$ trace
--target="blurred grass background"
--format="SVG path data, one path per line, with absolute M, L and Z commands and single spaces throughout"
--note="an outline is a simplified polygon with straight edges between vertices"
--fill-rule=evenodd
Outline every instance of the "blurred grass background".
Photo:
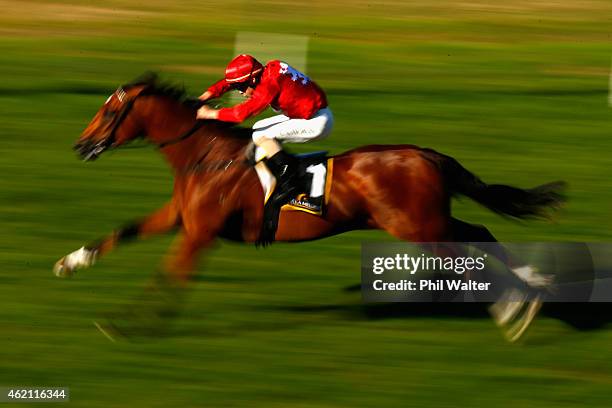
M 359 244 L 364 240 L 389 239 L 379 232 L 359 232 L 301 245 L 275 245 L 268 250 L 223 243 L 206 256 L 186 307 L 173 336 L 159 340 L 111 344 L 91 324 L 95 318 L 134 297 L 156 268 L 173 237 L 164 237 L 124 247 L 69 282 L 56 280 L 50 267 L 60 257 L 126 221 L 152 211 L 171 196 L 172 174 L 154 148 L 117 151 L 92 164 L 79 163 L 70 147 L 113 89 L 147 70 L 157 70 L 197 95 L 222 74 L 240 30 L 309 36 L 308 74 L 327 90 L 337 123 L 332 138 L 305 149 L 327 149 L 334 153 L 366 143 L 415 143 L 452 155 L 485 180 L 528 187 L 562 178 L 570 183 L 569 202 L 555 223 L 510 223 L 465 200 L 453 208 L 458 218 L 485 224 L 502 241 L 605 241 L 611 238 L 611 112 L 608 103 L 612 3 L 608 1 L 381 1 L 271 1 L 181 2 L 120 0 L 93 3 L 85 1 L 0 1 L 0 227 L 0 385 L 70 386 L 73 407 L 236 406 L 437 406 L 609 406 L 612 381 L 612 331 L 576 332 L 557 320 L 539 319 L 522 347 L 505 344 L 489 319 L 466 316 L 414 316 L 402 319 L 372 318 L 356 293 L 342 290 L 359 281 Z

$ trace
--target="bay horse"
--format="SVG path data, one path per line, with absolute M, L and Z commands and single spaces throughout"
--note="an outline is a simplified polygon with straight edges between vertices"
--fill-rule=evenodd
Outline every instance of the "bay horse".
M 156 76 L 149 76 L 118 88 L 101 107 L 75 144 L 75 149 L 84 160 L 95 160 L 104 150 L 117 148 L 141 136 L 159 148 L 174 171 L 174 194 L 167 204 L 140 220 L 131 223 L 59 260 L 53 268 L 57 276 L 70 276 L 77 268 L 88 267 L 122 243 L 178 229 L 180 233 L 179 243 L 165 263 L 165 276 L 174 282 L 185 285 L 193 275 L 198 254 L 220 237 L 247 243 L 258 242 L 264 215 L 264 193 L 255 170 L 244 159 L 250 140 L 250 130 L 214 121 L 198 121 L 195 117 L 196 105 L 177 87 L 160 82 Z M 451 196 L 459 194 L 467 196 L 497 213 L 514 218 L 542 217 L 562 203 L 563 182 L 550 183 L 531 189 L 486 184 L 452 158 L 432 150 L 411 145 L 368 145 L 333 156 L 333 174 L 326 212 L 322 217 L 298 211 L 281 211 L 275 240 L 287 242 L 314 240 L 357 229 L 381 229 L 401 240 L 416 242 L 460 241 L 465 242 L 495 242 L 493 235 L 483 226 L 466 223 L 451 216 Z

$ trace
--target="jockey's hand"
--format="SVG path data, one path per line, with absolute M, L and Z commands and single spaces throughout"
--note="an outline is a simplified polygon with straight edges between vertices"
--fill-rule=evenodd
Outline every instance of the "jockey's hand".
M 209 106 L 205 105 L 198 109 L 196 117 L 198 118 L 196 119 L 217 119 L 218 117 L 218 110 L 216 109 L 210 108 Z
M 210 92 L 206 91 L 201 95 L 197 98 L 202 101 L 206 101 L 206 100 L 210 99 L 212 94 Z

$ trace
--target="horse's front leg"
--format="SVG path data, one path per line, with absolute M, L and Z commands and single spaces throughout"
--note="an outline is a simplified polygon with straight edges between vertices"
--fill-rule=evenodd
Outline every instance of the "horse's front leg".
M 85 268 L 93 265 L 101 256 L 105 255 L 121 243 L 129 242 L 135 239 L 142 239 L 153 235 L 167 232 L 180 224 L 180 217 L 177 209 L 173 202 L 170 202 L 145 218 L 125 225 L 104 238 L 91 243 L 65 256 L 55 263 L 53 270 L 55 275 L 63 278 L 72 276 L 77 269 Z
M 201 252 L 212 245 L 225 221 L 225 217 L 211 209 L 200 213 L 196 221 L 191 213 L 186 218 L 192 222 L 184 222 L 181 232 L 166 259 L 161 272 L 156 274 L 141 295 L 122 308 L 117 313 L 95 323 L 97 327 L 105 336 L 114 341 L 119 338 L 144 335 L 149 336 L 158 336 L 166 333 L 173 318 L 178 315 L 187 289 L 196 269 L 197 261 Z M 206 214 L 210 216 L 210 220 L 206 221 L 200 214 Z
M 162 271 L 156 274 L 140 298 L 134 306 L 135 310 L 144 310 L 144 315 L 152 316 L 154 321 L 165 316 L 172 316 L 177 313 L 184 293 L 188 288 L 196 270 L 198 258 L 202 251 L 211 247 L 225 223 L 228 215 L 222 209 L 214 205 L 201 205 L 198 210 L 184 213 L 185 219 L 180 232 L 174 244 L 165 259 Z
M 158 337 L 167 335 L 175 319 L 179 315 L 192 278 L 196 269 L 198 255 L 214 241 L 214 237 L 195 237 L 187 235 L 183 231 L 177 239 L 171 251 L 168 255 L 162 271 L 157 272 L 139 295 L 117 309 L 94 322 L 96 327 L 111 341 L 136 337 Z

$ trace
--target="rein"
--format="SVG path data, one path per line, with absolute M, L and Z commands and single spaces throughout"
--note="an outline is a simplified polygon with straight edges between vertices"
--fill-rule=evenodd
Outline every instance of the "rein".
M 220 170 L 225 171 L 231 166 L 237 163 L 234 159 L 220 160 L 213 162 L 204 162 L 204 160 L 208 154 L 212 149 L 210 146 L 199 159 L 193 164 L 181 171 L 185 173 L 196 172 L 216 171 Z M 202 126 L 204 122 L 199 119 L 192 128 L 177 138 L 157 145 L 160 150 L 170 145 L 179 143 L 187 139 L 197 132 Z M 217 138 L 215 137 L 207 143 L 209 145 Z
M 172 140 L 160 143 L 156 146 L 161 149 L 162 149 L 170 145 L 176 144 L 181 142 L 187 139 L 197 132 L 202 126 L 203 125 L 203 121 L 199 120 L 194 124 L 195 125 L 186 132 L 177 138 Z
M 190 166 L 183 172 L 191 172 L 227 170 L 231 166 L 239 163 L 233 159 L 221 160 L 214 162 L 204 162 L 205 158 L 212 148 L 209 148 L 196 163 Z M 102 145 L 104 150 L 113 145 L 116 138 L 116 132 L 131 110 L 136 99 L 141 96 L 146 95 L 146 93 L 139 93 L 127 101 L 120 113 L 108 136 Z M 177 138 L 155 145 L 160 149 L 183 142 L 195 134 L 204 124 L 203 120 L 198 120 L 191 128 Z M 217 138 L 215 136 L 209 144 Z

